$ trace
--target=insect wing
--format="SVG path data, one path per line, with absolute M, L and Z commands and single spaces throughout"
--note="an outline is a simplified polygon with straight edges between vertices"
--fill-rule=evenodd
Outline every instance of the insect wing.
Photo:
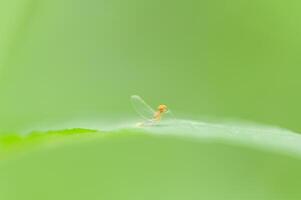
M 144 101 L 140 96 L 136 95 L 132 95 L 131 97 L 131 101 L 134 108 L 137 113 L 143 118 L 147 120 L 152 120 L 154 116 L 155 112 L 155 110 Z

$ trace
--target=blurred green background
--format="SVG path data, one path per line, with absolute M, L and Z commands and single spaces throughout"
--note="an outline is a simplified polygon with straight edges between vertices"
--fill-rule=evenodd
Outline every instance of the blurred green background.
M 301 131 L 299 103 L 301 99 L 299 89 L 301 85 L 300 73 L 301 56 L 300 58 L 301 6 L 300 1 L 261 0 L 234 0 L 230 1 L 204 0 L 189 0 L 185 1 L 169 0 L 113 0 L 107 1 L 53 0 L 49 1 L 27 0 L 0 1 L 0 90 L 1 94 L 0 103 L 1 132 L 21 130 L 25 127 L 43 122 L 60 123 L 67 119 L 88 116 L 106 117 L 135 116 L 129 101 L 129 95 L 139 94 L 154 106 L 161 102 L 170 106 L 174 112 L 195 117 L 203 116 L 223 119 L 234 118 L 276 125 L 297 131 Z
M 0 198 L 7 200 L 51 200 L 55 199 L 62 200 L 81 200 L 86 199 L 95 200 L 104 199 L 117 200 L 121 199 L 130 200 L 184 200 L 197 200 L 202 199 L 215 200 L 298 200 L 301 196 L 300 191 L 301 165 L 300 160 L 283 155 L 235 146 L 231 146 L 215 142 L 211 143 L 179 139 L 173 137 L 139 136 L 132 136 L 128 135 L 124 137 L 118 137 L 81 143 L 80 145 L 67 145 L 63 147 L 50 149 L 33 153 L 11 161 L 4 164 L 0 162 L 1 171 L 0 176 Z
M 296 0 L 287 1 L 273 0 L 188 0 L 184 1 L 174 0 L 43 0 L 12 0 L 0 2 L 0 133 L 21 132 L 43 124 L 50 130 L 54 124 L 63 124 L 71 120 L 93 119 L 100 124 L 122 119 L 126 122 L 129 118 L 138 117 L 133 110 L 129 101 L 130 94 L 138 94 L 153 106 L 163 102 L 170 107 L 177 117 L 247 120 L 284 127 L 299 132 L 301 128 L 299 117 L 301 57 L 299 48 L 301 44 L 301 2 Z M 186 128 L 196 134 L 213 135 L 211 140 L 181 137 L 148 134 L 141 129 L 141 133 L 135 133 L 131 130 L 108 134 L 108 138 L 102 138 L 101 133 L 94 133 L 101 138 L 82 139 L 62 145 L 49 143 L 35 151 L 18 157 L 0 157 L 0 198 L 9 200 L 20 199 L 172 199 L 274 199 L 300 199 L 300 152 L 297 147 L 299 136 L 286 132 L 255 129 L 238 129 L 234 126 L 223 132 L 223 126 L 219 129 L 201 124 L 203 129 Z M 265 150 L 242 142 L 230 143 L 241 136 L 246 136 L 262 144 L 269 144 Z M 283 136 L 283 144 L 292 145 L 293 153 L 274 151 L 280 143 L 275 142 L 274 135 Z M 215 131 L 226 137 L 214 138 Z M 4 144 L 15 141 L 12 135 Z M 74 123 L 73 128 L 81 126 L 81 123 Z

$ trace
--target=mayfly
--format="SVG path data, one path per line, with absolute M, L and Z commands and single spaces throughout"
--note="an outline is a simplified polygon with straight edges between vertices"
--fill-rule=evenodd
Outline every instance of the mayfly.
M 144 126 L 153 125 L 161 120 L 162 116 L 169 111 L 166 105 L 162 104 L 158 106 L 157 110 L 155 110 L 144 101 L 140 96 L 136 95 L 132 95 L 131 97 L 131 101 L 135 110 L 145 121 L 146 122 L 140 123 L 139 122 L 138 126 Z

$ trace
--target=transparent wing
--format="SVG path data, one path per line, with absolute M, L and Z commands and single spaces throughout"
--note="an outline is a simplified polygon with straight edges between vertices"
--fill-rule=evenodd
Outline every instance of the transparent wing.
M 144 101 L 140 96 L 136 95 L 132 95 L 131 97 L 131 101 L 134 108 L 137 113 L 143 118 L 147 120 L 149 120 L 153 119 L 155 112 L 155 110 Z

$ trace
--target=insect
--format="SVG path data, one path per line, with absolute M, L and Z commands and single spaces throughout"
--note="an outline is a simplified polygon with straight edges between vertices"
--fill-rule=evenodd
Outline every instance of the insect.
M 145 121 L 146 122 L 140 123 L 139 122 L 138 126 L 144 126 L 153 125 L 161 120 L 162 116 L 169 111 L 166 105 L 162 104 L 158 106 L 157 110 L 155 110 L 144 101 L 140 96 L 136 95 L 132 95 L 131 97 L 131 101 L 135 110 Z

